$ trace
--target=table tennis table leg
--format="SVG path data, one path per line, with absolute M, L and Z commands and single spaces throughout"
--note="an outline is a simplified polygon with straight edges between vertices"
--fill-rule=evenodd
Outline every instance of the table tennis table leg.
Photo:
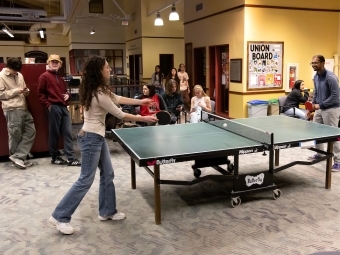
M 279 154 L 280 150 L 279 149 L 275 149 L 275 166 L 279 166 Z
M 133 159 L 131 157 L 130 161 L 131 165 L 131 183 L 132 189 L 136 189 L 136 178 L 135 163 Z
M 326 161 L 326 174 L 325 187 L 326 189 L 330 189 L 331 188 L 331 184 L 332 166 L 332 157 L 329 157 Z M 328 142 L 327 145 L 327 153 L 333 153 L 333 146 L 334 142 Z
M 162 224 L 161 223 L 161 209 L 160 190 L 160 166 L 158 165 L 154 165 L 154 187 L 155 209 L 155 221 L 156 225 Z

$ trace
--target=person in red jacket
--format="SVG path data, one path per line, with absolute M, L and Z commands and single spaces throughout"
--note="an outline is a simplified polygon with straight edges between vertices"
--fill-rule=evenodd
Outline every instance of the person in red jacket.
M 53 54 L 47 59 L 48 69 L 45 73 L 41 74 L 38 80 L 38 98 L 40 103 L 44 106 L 47 111 L 49 120 L 49 137 L 48 139 L 49 151 L 52 158 L 51 161 L 52 164 L 66 164 L 70 166 L 80 166 L 81 164 L 79 160 L 74 157 L 73 143 L 72 139 L 71 128 L 72 130 L 71 123 L 70 114 L 67 108 L 68 102 L 67 102 L 70 96 L 67 91 L 66 85 L 62 77 L 58 74 L 58 70 L 62 67 L 62 62 L 59 55 Z M 64 149 L 67 160 L 65 160 L 59 156 L 58 144 L 59 140 L 59 134 L 62 134 L 64 142 Z

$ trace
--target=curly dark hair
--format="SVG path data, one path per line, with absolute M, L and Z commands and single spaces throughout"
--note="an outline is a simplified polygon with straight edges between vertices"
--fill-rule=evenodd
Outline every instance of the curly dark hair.
M 84 106 L 86 111 L 89 110 L 93 96 L 94 96 L 98 99 L 98 90 L 101 90 L 101 92 L 113 96 L 109 88 L 108 82 L 103 76 L 101 72 L 106 62 L 105 58 L 96 55 L 92 55 L 85 61 L 81 83 L 79 89 L 80 102 L 82 106 Z

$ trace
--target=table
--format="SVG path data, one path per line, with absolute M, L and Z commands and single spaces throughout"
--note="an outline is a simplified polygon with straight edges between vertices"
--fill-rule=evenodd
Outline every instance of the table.
M 280 115 L 230 120 L 224 119 L 198 123 L 123 129 L 116 129 L 112 131 L 118 142 L 131 157 L 131 179 L 132 189 L 136 189 L 136 172 L 135 165 L 142 167 L 154 178 L 155 220 L 156 224 L 161 224 L 161 209 L 160 184 L 191 185 L 210 179 L 222 179 L 231 180 L 233 187 L 231 193 L 231 205 L 236 208 L 241 202 L 240 195 L 250 192 L 272 190 L 274 200 L 281 196 L 281 192 L 274 183 L 273 178 L 274 174 L 297 164 L 311 165 L 327 159 L 325 189 L 331 189 L 331 171 L 333 151 L 333 142 L 338 140 L 340 136 L 340 129 L 320 124 Z M 274 153 L 282 149 L 286 149 L 299 146 L 307 147 L 324 155 L 316 161 L 311 162 L 305 161 L 297 161 L 275 168 L 274 161 L 278 161 L 279 155 Z M 192 168 L 196 178 L 191 181 L 173 180 L 164 180 L 160 178 L 160 169 L 163 164 L 172 164 L 187 161 L 194 161 Z M 260 152 L 268 156 L 263 158 L 268 161 L 268 169 L 252 174 L 239 174 L 239 155 Z M 199 168 L 212 167 L 219 172 L 215 175 L 202 176 Z M 327 143 L 327 151 L 319 151 L 311 146 L 318 143 Z M 219 166 L 227 164 L 227 170 Z M 234 159 L 232 164 L 227 156 Z M 226 123 L 227 127 L 222 126 Z

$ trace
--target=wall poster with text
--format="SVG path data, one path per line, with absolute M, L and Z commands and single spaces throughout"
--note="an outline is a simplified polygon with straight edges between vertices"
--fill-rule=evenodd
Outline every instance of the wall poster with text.
M 282 89 L 283 87 L 282 79 L 283 73 L 283 50 L 284 42 L 248 42 L 248 69 L 247 86 L 247 90 L 264 89 Z

